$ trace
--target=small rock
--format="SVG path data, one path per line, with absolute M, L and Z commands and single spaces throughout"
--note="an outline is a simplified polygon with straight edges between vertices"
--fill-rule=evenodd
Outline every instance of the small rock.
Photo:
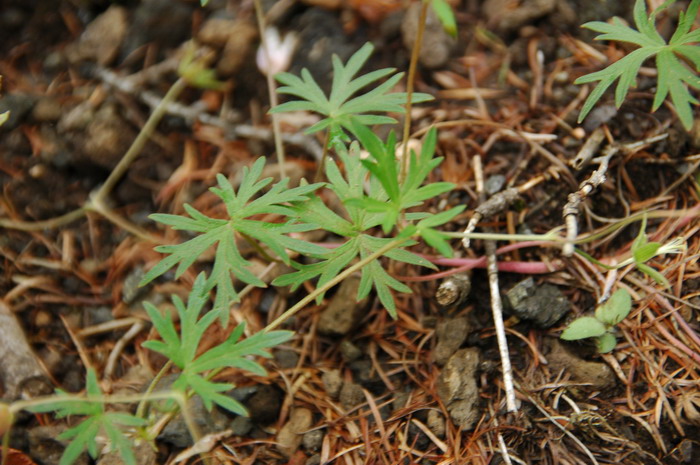
M 316 451 L 320 449 L 322 445 L 324 437 L 324 433 L 323 430 L 317 429 L 315 430 L 309 431 L 304 434 L 303 437 L 302 443 L 305 449 L 309 451 Z
M 291 413 L 288 422 L 282 427 L 277 435 L 278 449 L 287 458 L 291 457 L 299 447 L 303 439 L 304 433 L 312 426 L 313 418 L 312 412 L 308 409 L 304 408 L 296 408 Z
M 460 347 L 466 340 L 469 334 L 473 329 L 467 317 L 461 316 L 462 317 L 450 318 L 438 322 L 436 331 L 437 343 L 434 352 L 433 358 L 438 365 L 444 365 L 449 359 Z
M 142 0 L 134 10 L 129 26 L 129 30 L 121 50 L 121 56 L 126 57 L 143 45 L 152 42 L 165 47 L 176 47 L 191 37 L 190 29 L 192 18 L 192 12 L 195 7 L 193 3 L 179 0 Z
M 365 401 L 365 396 L 361 386 L 355 383 L 344 383 L 340 391 L 339 399 L 341 404 L 345 410 L 350 410 Z
M 448 411 L 453 422 L 464 431 L 471 429 L 479 418 L 480 413 L 477 407 L 479 396 L 477 385 L 476 373 L 480 357 L 478 348 L 466 348 L 458 351 L 451 357 L 441 372 L 437 382 L 437 392 Z
M 2 131 L 8 131 L 14 129 L 23 122 L 24 117 L 31 111 L 34 106 L 37 98 L 28 94 L 18 93 L 4 95 L 0 100 L 0 114 L 10 111 L 9 112 L 8 118 L 2 126 Z
M 535 284 L 534 279 L 530 277 L 518 283 L 506 293 L 506 299 L 509 310 L 520 318 L 531 321 L 537 326 L 541 328 L 548 328 L 555 324 L 566 313 L 570 311 L 571 305 L 567 298 L 563 294 L 556 286 L 546 283 L 538 287 Z
M 592 132 L 597 128 L 613 119 L 618 114 L 618 110 L 613 104 L 601 104 L 603 105 L 598 105 L 588 114 L 583 123 L 583 127 L 588 133 Z
M 157 455 L 151 444 L 142 440 L 137 443 L 132 443 L 134 453 L 137 458 L 139 465 L 156 465 Z M 98 460 L 96 465 L 126 465 L 126 463 L 119 452 L 120 451 L 115 450 L 103 454 Z
M 70 45 L 66 51 L 68 60 L 74 63 L 84 60 L 93 60 L 104 66 L 108 65 L 115 59 L 127 33 L 128 24 L 127 11 L 123 6 L 112 5 L 87 26 L 77 43 Z
M 435 410 L 429 410 L 427 418 L 427 425 L 430 430 L 439 438 L 444 438 L 446 431 L 446 426 L 444 417 L 439 411 Z
M 210 411 L 206 409 L 200 396 L 194 396 L 189 401 L 189 408 L 191 416 L 203 435 L 225 430 L 229 421 L 227 417 L 215 407 Z M 193 440 L 190 432 L 182 415 L 177 415 L 162 430 L 157 439 L 164 442 L 171 444 L 176 447 L 188 447 L 193 445 Z M 179 378 L 180 374 L 173 374 L 164 377 L 156 384 L 155 392 L 169 389 L 172 384 Z
M 42 96 L 37 101 L 32 111 L 32 119 L 37 122 L 55 122 L 59 120 L 63 113 L 64 109 L 59 101 L 55 97 L 49 96 Z
M 329 396 L 333 399 L 338 399 L 341 389 L 343 385 L 343 380 L 340 373 L 340 370 L 336 369 L 331 370 L 323 373 L 321 378 L 325 389 Z
M 514 31 L 528 24 L 553 12 L 557 6 L 557 0 L 524 0 L 519 2 L 517 7 L 513 7 L 510 0 L 485 0 L 482 5 L 482 10 L 488 20 L 489 26 L 501 32 L 509 32 Z
M 54 426 L 40 426 L 31 428 L 28 435 L 30 455 L 34 460 L 43 465 L 59 465 L 61 457 L 69 441 L 57 439 L 59 435 L 65 432 L 67 427 L 60 425 Z M 83 453 L 72 463 L 75 465 L 86 465 L 90 463 L 88 459 L 87 454 Z
M 240 70 L 248 57 L 252 54 L 254 48 L 253 40 L 257 37 L 258 33 L 257 29 L 254 24 L 246 21 L 236 21 L 233 26 L 231 33 L 222 52 L 216 68 L 219 75 L 223 77 L 227 77 L 232 76 Z
M 359 348 L 349 340 L 343 340 L 340 344 L 339 348 L 343 357 L 347 361 L 353 361 L 358 359 L 362 357 L 362 352 L 360 348 Z
M 446 65 L 456 41 L 445 31 L 443 26 L 432 8 L 429 8 L 426 20 L 422 43 L 419 56 L 420 63 L 425 67 L 433 69 L 442 67 Z M 418 29 L 421 7 L 421 3 L 413 3 L 408 9 L 405 14 L 401 28 L 402 36 L 404 45 L 408 50 L 412 50 L 415 42 Z
M 506 182 L 506 177 L 501 174 L 494 174 L 496 175 L 489 176 L 486 180 L 484 184 L 484 188 L 486 192 L 489 196 L 497 193 L 502 189 Z
M 319 454 L 315 454 L 311 456 L 305 461 L 305 465 L 320 465 L 321 461 L 321 457 Z
M 130 304 L 140 297 L 143 297 L 147 290 L 147 287 L 140 287 L 139 284 L 145 274 L 143 267 L 137 266 L 123 279 L 122 296 L 122 301 L 126 304 Z
M 259 424 L 270 424 L 278 418 L 282 403 L 283 394 L 277 386 L 271 385 L 260 385 L 254 394 L 247 399 L 245 405 L 253 422 Z
M 253 427 L 252 421 L 248 417 L 238 416 L 230 423 L 230 429 L 233 435 L 238 436 L 246 436 L 250 432 Z
M 130 147 L 136 135 L 131 126 L 119 113 L 116 105 L 107 103 L 101 106 L 87 126 L 86 137 L 82 149 L 83 154 L 97 165 L 110 169 L 115 166 Z
M 590 384 L 594 388 L 599 390 L 613 387 L 616 383 L 616 379 L 612 369 L 605 363 L 584 360 L 573 353 L 569 350 L 556 338 L 548 338 L 546 345 L 549 351 L 545 354 L 551 371 L 556 372 L 563 370 L 571 374 L 573 380 L 577 382 Z
M 274 358 L 279 367 L 283 369 L 293 369 L 297 366 L 299 359 L 299 355 L 295 351 L 287 349 L 282 349 L 274 351 Z
M 365 308 L 367 303 L 367 299 L 357 302 L 357 293 L 360 281 L 360 276 L 352 275 L 344 280 L 326 308 L 320 315 L 318 326 L 318 331 L 323 334 L 328 335 L 338 335 L 342 336 L 347 334 L 356 327 L 364 314 Z
M 197 34 L 197 40 L 203 44 L 215 47 L 223 47 L 226 43 L 231 34 L 231 32 L 234 27 L 235 22 L 233 19 L 219 18 L 209 18 L 202 26 Z

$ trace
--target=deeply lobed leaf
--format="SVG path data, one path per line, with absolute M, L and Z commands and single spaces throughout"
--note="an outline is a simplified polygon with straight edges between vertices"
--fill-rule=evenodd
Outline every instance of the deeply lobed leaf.
M 634 19 L 638 30 L 628 27 L 617 17 L 613 18 L 612 23 L 594 22 L 587 23 L 582 26 L 601 33 L 596 40 L 611 40 L 632 43 L 641 47 L 603 70 L 583 76 L 576 80 L 576 84 L 599 82 L 585 102 L 579 116 L 579 123 L 583 120 L 609 87 L 618 79 L 615 95 L 615 105 L 620 108 L 629 90 L 635 83 L 636 75 L 644 61 L 656 54 L 656 65 L 658 72 L 656 93 L 651 111 L 656 111 L 669 94 L 680 120 L 686 129 L 690 130 L 693 123 L 692 105 L 698 105 L 698 100 L 688 91 L 688 86 L 700 90 L 700 80 L 697 75 L 700 70 L 700 47 L 690 44 L 700 41 L 700 30 L 690 31 L 700 6 L 700 0 L 693 0 L 685 13 L 680 13 L 678 26 L 668 44 L 655 28 L 656 14 L 672 2 L 667 2 L 648 16 L 644 0 L 637 0 L 634 7 Z M 688 65 L 678 57 L 683 57 L 694 66 L 694 70 L 689 69 Z
M 263 243 L 285 263 L 289 263 L 288 249 L 304 253 L 321 252 L 320 247 L 292 238 L 288 234 L 314 229 L 314 226 L 291 221 L 276 223 L 252 219 L 255 215 L 267 214 L 287 216 L 291 214 L 290 203 L 307 201 L 310 193 L 319 188 L 322 184 L 308 184 L 292 188 L 287 187 L 287 178 L 274 184 L 265 193 L 261 192 L 272 183 L 272 178 L 260 179 L 266 160 L 261 157 L 249 168 L 243 167 L 241 183 L 237 192 L 223 174 L 217 176 L 218 186 L 210 189 L 224 203 L 229 219 L 210 218 L 189 205 L 185 204 L 185 211 L 190 217 L 166 214 L 155 214 L 150 217 L 177 230 L 191 231 L 199 235 L 181 244 L 158 246 L 155 250 L 168 255 L 145 275 L 140 284 L 145 285 L 176 266 L 175 277 L 180 277 L 206 251 L 212 247 L 216 248 L 213 268 L 205 284 L 205 292 L 216 290 L 214 310 L 218 313 L 224 327 L 228 321 L 228 304 L 239 299 L 233 284 L 232 275 L 247 284 L 264 287 L 265 283 L 249 271 L 250 262 L 243 257 L 239 250 L 236 239 L 236 232 L 242 237 L 258 240 Z
M 374 113 L 405 113 L 404 105 L 408 96 L 405 92 L 388 93 L 402 77 L 402 73 L 394 74 L 394 68 L 385 68 L 355 77 L 368 59 L 374 48 L 371 43 L 366 43 L 344 65 L 335 54 L 332 59 L 333 65 L 333 78 L 330 96 L 326 97 L 323 91 L 307 69 L 303 69 L 300 78 L 289 73 L 279 73 L 275 77 L 283 86 L 278 89 L 279 93 L 295 96 L 302 100 L 284 103 L 271 109 L 270 114 L 291 111 L 313 111 L 326 117 L 306 130 L 307 135 L 328 128 L 333 139 L 343 138 L 347 132 L 354 134 L 357 126 L 395 123 L 396 119 L 383 115 L 378 115 Z M 412 97 L 413 103 L 425 102 L 433 98 L 429 95 L 415 92 Z M 388 76 L 386 81 L 375 88 L 363 94 L 357 95 L 362 89 Z

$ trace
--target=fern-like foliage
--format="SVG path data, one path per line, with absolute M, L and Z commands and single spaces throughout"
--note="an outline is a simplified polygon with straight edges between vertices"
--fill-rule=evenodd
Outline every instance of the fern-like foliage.
M 283 86 L 278 89 L 279 93 L 295 96 L 302 100 L 284 103 L 273 108 L 270 112 L 275 113 L 291 111 L 314 111 L 326 117 L 307 129 L 305 133 L 312 133 L 328 128 L 332 139 L 345 136 L 346 131 L 354 133 L 354 127 L 381 124 L 391 124 L 397 121 L 393 118 L 375 113 L 405 113 L 404 105 L 408 95 L 404 92 L 388 93 L 402 77 L 403 73 L 394 74 L 395 70 L 391 68 L 380 69 L 354 78 L 370 56 L 374 48 L 371 43 L 367 43 L 351 57 L 345 66 L 335 54 L 333 58 L 333 80 L 330 95 L 326 96 L 311 74 L 307 69 L 303 69 L 300 77 L 284 72 L 274 76 Z M 429 94 L 414 93 L 411 100 L 416 103 L 433 99 Z M 356 95 L 362 89 L 388 76 L 386 81 L 364 94 Z
M 212 370 L 228 367 L 236 367 L 262 376 L 266 375 L 264 367 L 248 357 L 253 356 L 269 357 L 268 349 L 284 342 L 291 338 L 293 333 L 289 331 L 260 332 L 240 342 L 244 329 L 244 324 L 238 325 L 225 341 L 198 356 L 197 351 L 204 332 L 217 319 L 217 313 L 210 311 L 200 317 L 201 311 L 208 299 L 207 285 L 204 275 L 200 274 L 197 278 L 190 294 L 186 305 L 177 296 L 173 296 L 173 302 L 179 315 L 180 329 L 178 333 L 170 313 L 162 313 L 150 303 L 145 304 L 146 310 L 162 341 L 154 340 L 144 342 L 142 346 L 166 356 L 182 371 L 172 388 L 184 392 L 192 391 L 200 396 L 206 408 L 210 410 L 214 404 L 240 415 L 247 415 L 245 408 L 233 398 L 222 393 L 233 388 L 233 384 L 212 382 L 204 374 Z
M 106 436 L 109 442 L 110 448 L 117 451 L 127 465 L 136 465 L 137 461 L 132 448 L 132 441 L 127 437 L 123 428 L 134 428 L 146 425 L 145 420 L 123 412 L 111 412 L 106 410 L 102 392 L 99 386 L 94 370 L 88 369 L 86 380 L 87 399 L 77 399 L 58 389 L 55 402 L 29 408 L 34 412 L 55 412 L 58 418 L 81 416 L 86 417 L 76 425 L 68 429 L 59 435 L 57 439 L 70 441 L 60 460 L 59 465 L 69 465 L 75 462 L 86 449 L 91 457 L 96 459 L 101 451 L 101 447 L 96 439 L 100 436 Z
M 700 42 L 700 29 L 690 30 L 697 16 L 700 0 L 692 0 L 686 12 L 680 12 L 678 26 L 668 44 L 655 28 L 655 18 L 658 13 L 669 6 L 674 1 L 667 1 L 648 16 L 645 0 L 637 0 L 634 7 L 634 20 L 638 30 L 626 26 L 620 18 L 614 17 L 611 24 L 597 21 L 584 24 L 583 27 L 602 33 L 596 40 L 611 40 L 635 44 L 640 47 L 608 67 L 600 71 L 580 77 L 574 83 L 579 84 L 594 82 L 599 82 L 586 100 L 579 116 L 579 122 L 582 121 L 605 92 L 615 81 L 619 79 L 615 93 L 615 105 L 620 108 L 644 61 L 656 55 L 656 67 L 658 72 L 656 92 L 652 107 L 653 112 L 660 106 L 669 94 L 680 120 L 686 129 L 690 129 L 693 123 L 692 104 L 697 105 L 699 101 L 690 93 L 687 86 L 700 90 L 700 47 L 695 43 Z
M 153 214 L 149 218 L 170 226 L 174 229 L 195 232 L 197 236 L 181 244 L 158 246 L 155 250 L 168 255 L 146 274 L 139 285 L 145 285 L 177 265 L 176 278 L 180 276 L 210 247 L 216 247 L 213 269 L 206 281 L 206 290 L 216 289 L 214 308 L 225 327 L 228 321 L 228 304 L 239 299 L 233 285 L 232 274 L 245 283 L 262 287 L 266 284 L 248 270 L 249 262 L 240 254 L 236 241 L 236 232 L 242 237 L 255 239 L 263 243 L 286 263 L 291 262 L 286 249 L 307 253 L 317 253 L 324 250 L 320 247 L 288 236 L 289 233 L 307 231 L 315 227 L 290 220 L 283 223 L 274 223 L 252 219 L 255 215 L 270 214 L 289 216 L 292 212 L 288 203 L 307 201 L 307 195 L 323 184 L 306 185 L 294 188 L 287 188 L 287 178 L 275 184 L 268 191 L 261 194 L 264 188 L 272 182 L 272 178 L 259 180 L 265 164 L 265 158 L 259 158 L 250 169 L 243 168 L 241 184 L 237 193 L 224 175 L 217 175 L 218 186 L 210 189 L 225 205 L 229 219 L 212 219 L 185 203 L 184 208 L 190 217 L 168 214 Z
M 435 131 L 430 132 L 419 158 L 412 152 L 412 161 L 406 183 L 398 185 L 398 163 L 393 151 L 395 144 L 392 136 L 387 144 L 383 144 L 370 132 L 354 126 L 365 146 L 375 158 L 374 162 L 360 159 L 358 143 L 352 144 L 349 151 L 342 142 L 336 142 L 336 151 L 345 168 L 345 177 L 335 162 L 329 160 L 326 171 L 329 187 L 345 207 L 345 218 L 327 207 L 319 197 L 314 194 L 309 201 L 294 204 L 294 211 L 302 223 L 315 224 L 323 229 L 346 239 L 343 244 L 324 253 L 313 255 L 319 262 L 308 264 L 293 263 L 297 271 L 277 278 L 272 284 L 298 287 L 304 282 L 318 277 L 318 287 L 324 285 L 357 259 L 364 259 L 388 244 L 393 238 L 376 237 L 370 230 L 381 225 L 389 233 L 398 223 L 399 216 L 408 208 L 420 205 L 426 199 L 450 190 L 453 186 L 447 182 L 420 186 L 430 170 L 440 163 L 440 159 L 433 159 L 435 144 Z M 402 246 L 390 250 L 382 256 L 401 262 L 433 268 L 429 261 L 403 248 L 417 243 L 411 237 L 415 235 L 423 236 L 447 254 L 452 252 L 443 235 L 432 228 L 450 220 L 461 211 L 461 207 L 436 215 L 422 212 L 406 213 L 406 218 L 410 220 L 422 219 L 415 225 L 411 224 L 395 235 L 406 239 Z M 410 293 L 410 288 L 393 277 L 383 268 L 379 259 L 374 259 L 362 269 L 357 299 L 363 299 L 374 288 L 381 302 L 395 319 L 396 307 L 391 290 Z M 367 194 L 364 191 L 365 180 L 371 174 Z

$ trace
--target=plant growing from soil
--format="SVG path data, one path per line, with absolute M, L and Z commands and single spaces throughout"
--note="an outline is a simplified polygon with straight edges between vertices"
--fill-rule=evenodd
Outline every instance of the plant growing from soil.
M 672 4 L 674 0 L 666 1 L 648 16 L 645 0 L 636 0 L 634 8 L 634 20 L 638 30 L 626 26 L 620 18 L 614 17 L 611 24 L 598 21 L 585 23 L 583 27 L 602 33 L 595 40 L 611 40 L 636 44 L 639 48 L 603 70 L 580 77 L 574 83 L 581 84 L 594 82 L 598 83 L 585 102 L 578 119 L 581 122 L 610 86 L 619 79 L 615 93 L 615 105 L 619 108 L 625 99 L 643 62 L 656 55 L 657 85 L 651 111 L 657 110 L 669 94 L 681 122 L 688 131 L 692 128 L 693 120 L 691 104 L 698 105 L 698 100 L 690 93 L 687 86 L 700 90 L 700 48 L 695 43 L 700 42 L 700 30 L 690 30 L 696 19 L 700 4 L 700 0 L 692 0 L 686 12 L 680 11 L 677 29 L 667 43 L 656 29 L 655 24 L 657 15 Z
M 585 316 L 578 318 L 569 324 L 565 330 L 561 333 L 561 339 L 566 340 L 578 340 L 588 338 L 595 338 L 597 350 L 601 353 L 607 353 L 613 350 L 616 344 L 616 337 L 614 333 L 615 327 L 618 324 L 628 315 L 631 309 L 631 298 L 629 293 L 623 289 L 619 289 L 605 302 L 596 308 L 594 316 Z

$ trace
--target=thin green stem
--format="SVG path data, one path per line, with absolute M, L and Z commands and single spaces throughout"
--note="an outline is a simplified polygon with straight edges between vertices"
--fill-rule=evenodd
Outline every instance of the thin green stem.
M 100 200 L 93 198 L 93 200 L 89 200 L 84 207 L 85 210 L 94 212 L 100 215 L 117 226 L 147 242 L 158 243 L 160 239 L 115 213 Z
M 565 239 L 557 235 L 557 230 L 553 230 L 545 234 L 510 234 L 488 233 L 471 233 L 449 232 L 442 232 L 446 236 L 456 238 L 463 238 L 489 240 L 518 241 L 542 241 L 560 243 L 565 241 Z
M 41 397 L 25 400 L 19 400 L 10 404 L 10 411 L 14 414 L 22 410 L 29 409 L 44 405 L 55 405 L 56 403 L 77 402 L 97 402 L 106 404 L 127 403 L 135 403 L 145 399 L 146 401 L 155 400 L 173 400 L 178 401 L 179 394 L 174 391 L 164 391 L 145 394 L 118 395 L 102 396 L 57 395 Z
M 281 178 L 286 178 L 285 157 L 284 148 L 282 140 L 278 114 L 271 114 L 275 147 Z M 262 6 L 261 0 L 255 0 L 254 2 L 257 20 L 263 51 L 267 56 L 267 62 L 270 66 L 272 62 L 271 54 L 265 37 L 265 27 L 264 12 Z M 266 76 L 270 105 L 272 109 L 278 106 L 278 101 L 275 82 L 271 70 L 261 70 Z
M 315 290 L 302 299 L 264 328 L 263 331 L 268 332 L 278 327 L 286 320 L 294 315 L 317 297 L 345 279 L 371 262 L 385 254 L 387 252 L 399 246 L 411 238 L 396 238 L 376 251 L 351 266 L 320 287 Z
M 324 140 L 323 152 L 316 172 L 314 178 L 314 183 L 321 182 L 325 168 L 326 161 L 328 154 L 330 139 L 330 128 L 326 133 Z
M 25 231 L 40 231 L 46 229 L 53 229 L 70 223 L 84 216 L 86 210 L 84 206 L 60 216 L 41 221 L 29 222 L 0 218 L 0 228 L 11 229 Z
M 179 78 L 170 88 L 166 94 L 153 111 L 141 130 L 126 153 L 112 171 L 105 182 L 94 195 L 92 202 L 96 204 L 103 203 L 105 199 L 110 193 L 126 172 L 131 164 L 141 152 L 148 140 L 155 131 L 158 125 L 164 116 L 169 105 L 174 102 L 184 89 L 186 88 L 187 84 L 184 78 Z
M 418 28 L 412 51 L 407 80 L 407 88 L 406 111 L 404 120 L 403 135 L 403 149 L 401 161 L 401 167 L 399 179 L 401 184 L 407 175 L 409 162 L 408 151 L 408 141 L 410 136 L 412 101 L 416 71 L 427 17 L 428 0 L 423 0 L 420 13 Z
M 152 380 L 144 394 L 148 395 L 152 394 L 157 384 L 163 377 L 173 364 L 172 360 L 168 360 Z M 139 418 L 145 418 L 145 407 L 147 398 L 144 397 L 139 403 L 136 411 L 135 416 Z

